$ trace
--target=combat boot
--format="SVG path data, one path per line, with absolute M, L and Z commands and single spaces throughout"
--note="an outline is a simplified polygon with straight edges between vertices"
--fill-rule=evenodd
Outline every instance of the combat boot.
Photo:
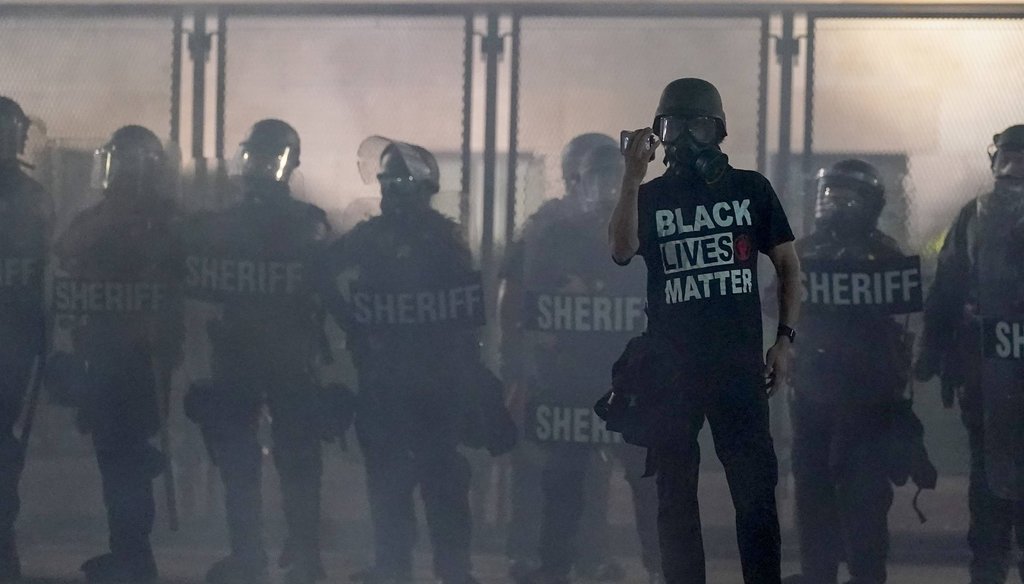
M 13 582 L 19 580 L 21 576 L 20 562 L 14 537 L 8 537 L 0 538 L 0 582 Z
M 86 581 L 91 584 L 140 584 L 155 583 L 158 577 L 155 562 L 152 557 L 133 559 L 125 559 L 109 553 L 91 558 L 82 564 L 80 570 L 84 573 Z
M 213 564 L 206 573 L 205 580 L 206 584 L 267 584 L 269 580 L 266 560 L 257 558 L 245 558 L 233 555 L 229 555 Z

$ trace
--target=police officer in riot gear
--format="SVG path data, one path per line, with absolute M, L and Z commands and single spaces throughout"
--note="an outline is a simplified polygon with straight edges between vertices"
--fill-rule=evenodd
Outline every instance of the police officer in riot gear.
M 382 191 L 381 215 L 362 222 L 332 245 L 327 254 L 332 314 L 346 335 L 359 380 L 355 427 L 365 461 L 370 511 L 374 529 L 375 565 L 352 578 L 373 584 L 411 582 L 416 526 L 413 495 L 417 485 L 423 501 L 432 545 L 434 575 L 447 584 L 474 583 L 470 556 L 471 522 L 469 499 L 470 466 L 456 447 L 461 441 L 468 372 L 480 364 L 476 329 L 482 322 L 482 296 L 478 275 L 473 271 L 471 254 L 456 224 L 430 207 L 431 198 L 439 191 L 439 173 L 435 157 L 422 147 L 373 136 L 360 146 L 360 169 L 365 181 L 376 179 Z
M 600 319 L 581 313 L 573 322 L 588 322 L 578 330 L 563 326 L 557 331 L 543 324 L 542 311 L 527 305 L 542 295 L 549 297 L 589 296 L 591 305 L 626 306 L 642 306 L 643 278 L 639 264 L 628 270 L 618 269 L 601 254 L 608 238 L 604 222 L 616 201 L 623 174 L 623 159 L 615 142 L 605 136 L 596 144 L 580 159 L 577 189 L 558 203 L 547 204 L 529 223 L 524 233 L 521 281 L 506 288 L 523 287 L 526 294 L 517 294 L 525 304 L 517 311 L 519 318 L 513 325 L 532 341 L 527 376 L 532 401 L 586 407 L 607 387 L 607 369 L 594 364 L 611 364 L 631 337 L 642 332 L 645 323 L 638 309 L 634 318 L 609 314 L 609 323 L 599 325 Z M 608 555 L 607 540 L 582 528 L 586 504 L 607 505 L 607 500 L 587 501 L 585 495 L 587 483 L 599 481 L 607 485 L 608 475 L 592 472 L 609 453 L 622 460 L 634 499 L 643 563 L 653 581 L 657 581 L 661 571 L 656 528 L 657 498 L 654 481 L 641 481 L 644 470 L 644 450 L 628 445 L 603 446 L 585 443 L 555 442 L 544 444 L 545 458 L 542 475 L 543 513 L 539 546 L 540 568 L 518 578 L 531 583 L 566 582 L 581 553 L 580 544 L 602 546 L 598 553 Z M 517 295 L 506 294 L 505 303 Z M 534 416 L 527 414 L 528 427 Z
M 585 192 L 581 165 L 590 152 L 599 147 L 615 147 L 615 140 L 601 133 L 586 133 L 574 137 L 564 148 L 561 155 L 561 168 L 566 195 L 546 202 L 528 221 L 521 236 L 510 246 L 502 269 L 503 293 L 501 306 L 502 320 L 502 377 L 509 384 L 513 402 L 522 410 L 528 397 L 527 381 L 533 374 L 522 324 L 522 311 L 526 242 L 538 242 L 539 234 L 576 213 L 593 212 L 598 203 L 595 193 Z M 540 566 L 536 558 L 538 547 L 538 531 L 542 521 L 542 495 L 541 490 L 544 452 L 535 444 L 528 441 L 512 453 L 512 516 L 508 531 L 507 553 L 511 561 L 509 570 L 514 578 L 521 579 Z M 588 545 L 580 549 L 574 567 L 576 572 L 597 580 L 618 580 L 624 576 L 624 568 L 608 554 L 609 534 L 607 520 L 609 485 L 612 469 L 609 458 L 595 454 L 588 473 L 585 489 L 586 498 L 580 531 L 587 534 Z
M 901 397 L 908 378 L 909 362 L 904 329 L 884 312 L 808 307 L 803 320 L 801 346 L 797 350 L 793 373 L 794 393 L 790 404 L 793 429 L 793 466 L 803 582 L 810 584 L 835 584 L 840 561 L 845 557 L 853 583 L 878 584 L 885 582 L 888 541 L 887 515 L 894 496 L 889 478 L 888 455 L 894 404 Z M 876 169 L 866 161 L 850 159 L 819 171 L 814 232 L 795 244 L 801 261 L 880 260 L 903 257 L 896 242 L 876 228 L 884 202 L 884 187 Z
M 638 254 L 647 265 L 647 334 L 669 341 L 676 349 L 682 386 L 658 409 L 660 417 L 671 417 L 673 422 L 646 429 L 651 438 L 651 470 L 656 471 L 659 502 L 658 522 L 664 578 L 670 584 L 689 582 L 703 584 L 706 578 L 697 495 L 699 460 L 697 437 L 706 418 L 710 423 L 717 453 L 725 468 L 736 513 L 738 540 L 745 583 L 767 583 L 780 581 L 780 536 L 775 497 L 778 469 L 768 422 L 768 397 L 786 381 L 800 303 L 800 272 L 792 232 L 779 200 L 768 181 L 758 173 L 731 168 L 719 146 L 726 135 L 726 120 L 719 91 L 706 80 L 689 78 L 672 81 L 662 93 L 654 126 L 629 133 L 622 189 L 608 228 L 613 260 L 625 266 Z M 756 263 L 761 252 L 771 259 L 780 280 L 780 325 L 774 346 L 764 355 Z M 667 174 L 641 184 L 660 141 L 666 146 Z
M 1022 440 L 1019 429 L 1024 426 L 1024 416 L 1020 411 L 1021 381 L 1024 377 L 1019 360 L 1004 360 L 981 350 L 991 344 L 991 332 L 986 324 L 991 319 L 1020 319 L 1024 311 L 1024 192 L 1024 125 L 1014 125 L 994 137 L 990 158 L 994 189 L 964 205 L 948 232 L 939 256 L 935 279 L 926 302 L 924 334 L 914 372 L 921 381 L 940 376 L 944 403 L 951 408 L 955 397 L 959 402 L 962 420 L 968 432 L 971 461 L 969 493 L 970 524 L 968 540 L 972 553 L 970 571 L 972 584 L 1000 584 L 1006 580 L 1013 533 L 1019 546 L 1024 548 L 1024 495 L 1020 488 Z
M 32 374 L 33 362 L 45 351 L 43 275 L 54 218 L 53 202 L 41 186 L 22 171 L 19 156 L 23 153 L 30 121 L 17 102 L 0 95 L 0 260 L 6 265 L 25 267 L 0 283 L 0 582 L 17 580 L 21 574 L 16 546 L 14 526 L 19 509 L 18 483 L 24 462 L 23 456 L 25 447 L 14 434 L 14 427 L 22 411 L 23 400 Z
M 161 427 L 159 376 L 167 379 L 182 359 L 183 321 L 177 292 L 182 274 L 181 258 L 172 223 L 175 216 L 170 167 L 161 142 L 151 131 L 140 126 L 127 126 L 117 130 L 95 156 L 94 185 L 103 190 L 104 200 L 78 214 L 53 248 L 58 261 L 54 291 L 54 309 L 62 328 L 69 328 L 75 355 L 84 366 L 83 395 L 77 397 L 79 429 L 91 436 L 99 466 L 108 521 L 110 552 L 87 561 L 81 566 L 88 582 L 155 582 L 158 573 L 149 539 L 155 516 L 153 481 L 168 466 L 163 454 L 148 442 Z M 89 290 L 89 301 L 79 301 L 84 290 Z
M 292 198 L 288 181 L 300 161 L 301 144 L 297 132 L 283 120 L 267 119 L 256 123 L 240 146 L 234 171 L 241 180 L 244 199 L 232 207 L 199 218 L 191 231 L 197 239 L 187 241 L 187 292 L 221 307 L 221 316 L 208 322 L 212 377 L 209 384 L 195 384 L 186 399 L 186 414 L 199 425 L 224 484 L 230 555 L 214 564 L 205 577 L 212 584 L 264 582 L 268 578 L 266 552 L 262 538 L 261 487 L 262 448 L 257 436 L 264 404 L 270 411 L 274 461 L 280 480 L 287 535 L 278 565 L 288 570 L 287 581 L 297 584 L 309 583 L 324 577 L 319 548 L 320 495 L 322 467 L 315 362 L 323 336 L 322 310 L 310 272 L 330 229 L 323 209 Z

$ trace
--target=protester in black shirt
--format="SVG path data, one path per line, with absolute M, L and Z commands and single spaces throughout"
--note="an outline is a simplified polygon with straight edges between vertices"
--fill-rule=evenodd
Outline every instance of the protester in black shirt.
M 613 260 L 623 265 L 639 254 L 647 265 L 648 334 L 670 339 L 677 351 L 684 382 L 673 402 L 679 423 L 666 428 L 651 451 L 651 469 L 658 473 L 659 533 L 666 584 L 706 582 L 697 493 L 700 457 L 697 436 L 707 417 L 714 435 L 716 452 L 724 465 L 734 504 L 744 583 L 778 583 L 780 579 L 780 537 L 774 490 L 778 479 L 777 462 L 769 430 L 768 399 L 786 380 L 799 305 L 799 265 L 788 220 L 768 180 L 756 172 L 732 169 L 719 146 L 726 135 L 725 117 L 717 88 L 700 79 L 679 79 L 666 86 L 655 119 L 656 134 L 650 127 L 631 133 L 624 152 L 627 168 L 619 200 L 608 228 Z M 764 356 L 757 276 L 758 252 L 769 256 L 780 279 L 780 325 L 777 343 Z M 668 169 L 665 175 L 641 185 L 659 142 L 664 144 Z

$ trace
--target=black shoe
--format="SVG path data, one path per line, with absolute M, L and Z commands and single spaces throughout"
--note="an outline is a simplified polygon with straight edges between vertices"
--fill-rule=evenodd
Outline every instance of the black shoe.
M 266 561 L 261 559 L 251 559 L 230 555 L 213 564 L 206 573 L 205 580 L 206 584 L 267 584 L 269 578 Z
M 20 561 L 14 539 L 11 538 L 0 541 L 0 582 L 6 583 L 18 581 L 21 577 Z
M 626 575 L 625 569 L 616 560 L 606 560 L 593 565 L 581 566 L 576 566 L 576 571 L 577 575 L 583 578 L 600 582 L 621 582 L 625 579 Z
M 155 583 L 157 579 L 157 572 L 155 562 L 151 556 L 135 559 L 124 559 L 109 553 L 94 557 L 84 562 L 80 569 L 85 575 L 86 581 L 91 584 L 138 584 Z

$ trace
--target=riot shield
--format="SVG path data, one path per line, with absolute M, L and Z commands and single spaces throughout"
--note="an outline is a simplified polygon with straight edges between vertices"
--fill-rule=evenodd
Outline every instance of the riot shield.
M 989 488 L 998 497 L 1011 500 L 1024 500 L 1024 197 L 996 192 L 979 197 L 977 207 L 975 274 L 983 350 L 979 380 L 983 397 L 985 467 Z

